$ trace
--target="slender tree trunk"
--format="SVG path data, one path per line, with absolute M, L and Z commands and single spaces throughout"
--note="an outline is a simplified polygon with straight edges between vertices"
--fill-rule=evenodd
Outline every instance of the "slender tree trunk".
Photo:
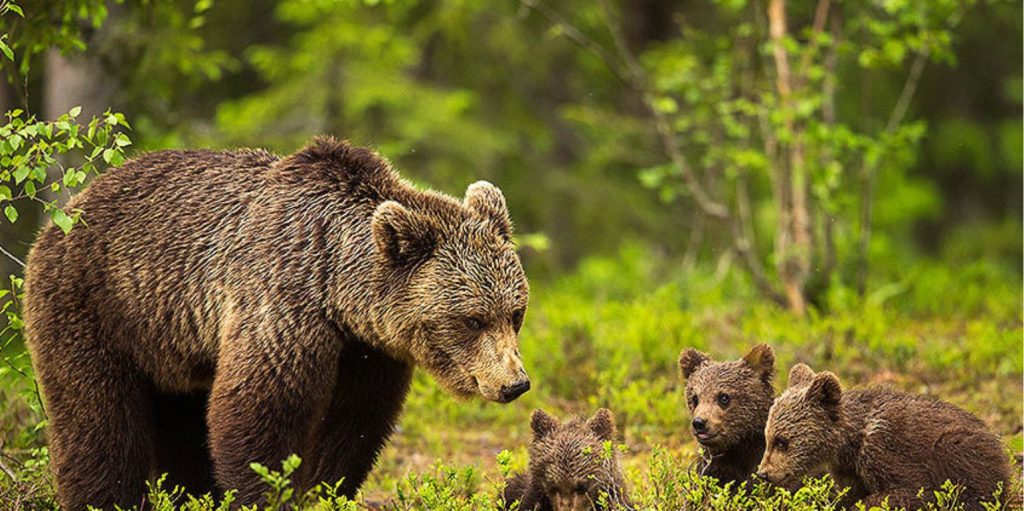
M 96 56 L 81 54 L 65 56 L 57 50 L 50 50 L 46 56 L 44 93 L 42 109 L 42 118 L 53 121 L 60 115 L 67 112 L 74 106 L 82 106 L 81 118 L 86 119 L 103 114 L 107 109 L 111 108 L 114 94 L 117 89 L 117 83 Z
M 792 118 L 787 118 L 784 127 L 794 140 L 783 146 L 786 156 L 776 160 L 776 173 L 775 194 L 778 206 L 778 231 L 776 239 L 776 249 L 778 260 L 778 271 L 783 284 L 789 308 L 800 315 L 805 312 L 804 282 L 808 265 L 805 261 L 809 254 L 809 219 L 807 209 L 803 147 Z M 769 32 L 772 45 L 772 53 L 776 71 L 776 87 L 781 105 L 790 112 L 794 110 L 792 106 L 793 80 L 789 60 L 784 43 L 787 33 L 785 7 L 785 0 L 770 0 L 768 6 Z

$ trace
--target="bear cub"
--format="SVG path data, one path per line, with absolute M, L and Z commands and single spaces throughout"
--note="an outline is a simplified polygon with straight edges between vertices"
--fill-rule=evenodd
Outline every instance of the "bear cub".
M 775 355 L 770 345 L 763 344 L 753 347 L 741 360 L 715 362 L 706 354 L 691 348 L 684 349 L 679 358 L 681 374 L 685 382 L 685 396 L 692 419 L 691 424 L 692 433 L 705 452 L 697 464 L 700 473 L 716 478 L 723 485 L 732 482 L 739 484 L 751 478 L 762 456 L 765 445 L 764 428 L 775 393 L 773 384 Z
M 999 484 L 1003 485 L 1003 501 L 1009 492 L 1010 474 L 1008 459 L 1000 440 L 979 418 L 957 407 L 930 397 L 910 394 L 889 388 L 876 387 L 843 391 L 837 377 L 829 372 L 814 373 L 807 365 L 799 364 L 791 369 L 788 387 L 771 408 L 765 432 L 768 443 L 758 473 L 759 479 L 791 489 L 799 488 L 805 476 L 819 476 L 829 472 L 841 487 L 850 487 L 847 505 L 862 499 L 868 508 L 888 499 L 889 505 L 917 509 L 927 503 L 917 497 L 921 488 L 925 499 L 948 480 L 964 488 L 960 500 L 970 509 L 982 509 L 980 501 L 991 500 Z
M 504 495 L 506 509 L 512 509 L 513 503 L 519 501 L 519 511 L 588 511 L 598 508 L 602 494 L 607 495 L 603 509 L 618 510 L 631 509 L 618 454 L 614 448 L 609 454 L 605 446 L 615 435 L 614 417 L 608 409 L 601 409 L 591 418 L 574 417 L 561 422 L 538 408 L 531 416 L 533 438 L 528 450 L 530 457 L 528 471 L 512 478 L 507 482 Z

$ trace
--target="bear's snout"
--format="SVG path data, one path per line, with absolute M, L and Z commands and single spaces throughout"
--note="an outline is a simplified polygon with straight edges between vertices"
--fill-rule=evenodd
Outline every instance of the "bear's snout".
M 501 401 L 505 403 L 511 402 L 531 389 L 531 381 L 527 378 L 525 378 L 511 385 L 502 386 L 500 393 Z

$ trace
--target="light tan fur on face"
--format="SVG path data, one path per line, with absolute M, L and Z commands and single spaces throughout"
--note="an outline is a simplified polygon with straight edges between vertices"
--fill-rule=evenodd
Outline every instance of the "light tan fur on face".
M 806 365 L 798 364 L 791 369 L 789 377 L 789 387 L 775 402 L 770 411 L 765 431 L 767 446 L 757 473 L 768 481 L 790 489 L 798 488 L 804 477 L 816 477 L 829 472 L 838 452 L 839 405 L 841 394 L 841 389 L 837 378 L 830 372 L 815 373 Z
M 529 287 L 511 239 L 512 228 L 501 192 L 491 184 L 481 181 L 470 186 L 460 204 L 444 204 L 455 212 L 431 215 L 399 205 L 381 204 L 374 216 L 374 234 L 382 259 L 381 268 L 408 267 L 408 274 L 401 284 L 406 289 L 399 299 L 382 301 L 381 316 L 386 318 L 385 327 L 395 330 L 398 334 L 384 337 L 391 340 L 389 350 L 403 353 L 428 371 L 448 390 L 457 396 L 465 397 L 476 394 L 493 401 L 507 402 L 510 396 L 503 394 L 510 387 L 529 382 L 518 349 L 518 330 L 522 324 L 528 301 Z

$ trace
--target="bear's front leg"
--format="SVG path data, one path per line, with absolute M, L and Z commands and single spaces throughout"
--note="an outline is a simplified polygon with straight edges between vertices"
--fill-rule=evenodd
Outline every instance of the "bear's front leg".
M 207 418 L 215 475 L 218 486 L 222 491 L 237 490 L 240 504 L 251 504 L 259 501 L 269 488 L 249 466 L 253 461 L 274 469 L 279 469 L 281 461 L 293 453 L 302 456 L 308 452 L 313 423 L 326 404 L 335 375 L 338 345 L 329 328 L 282 326 L 264 321 L 242 322 L 243 326 L 223 340 L 211 393 Z
M 394 428 L 406 396 L 412 376 L 412 366 L 396 360 L 356 338 L 349 336 L 343 340 L 344 347 L 339 357 L 330 404 L 319 419 L 313 438 L 314 447 L 308 460 L 303 461 L 303 480 L 308 488 L 320 483 L 333 485 L 341 481 L 339 493 L 350 497 L 354 495 L 365 480 Z

